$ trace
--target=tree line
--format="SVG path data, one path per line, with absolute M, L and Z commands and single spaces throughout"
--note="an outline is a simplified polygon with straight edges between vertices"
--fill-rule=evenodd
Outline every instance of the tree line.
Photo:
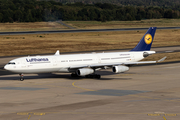
M 123 5 L 128 6 L 126 5 L 137 6 L 153 6 L 168 7 L 174 7 L 180 4 L 180 0 L 53 0 L 59 2 L 60 2 L 64 4 L 71 3 L 82 2 L 86 4 L 104 3 L 106 3 L 115 4 L 120 6 Z M 50 0 L 46 0 L 44 1 L 48 1 Z
M 107 21 L 118 20 L 123 21 L 147 19 L 171 18 L 180 18 L 179 9 L 180 7 L 174 8 L 176 7 L 170 7 L 168 8 L 155 6 L 157 7 L 149 6 L 121 6 L 113 4 L 108 3 L 104 3 L 86 4 L 81 2 L 62 4 L 61 2 L 53 1 L 47 1 L 27 0 L 0 0 L 0 22 L 27 22 L 48 21 L 54 21 L 58 20 L 71 21 L 103 21 L 101 22 Z

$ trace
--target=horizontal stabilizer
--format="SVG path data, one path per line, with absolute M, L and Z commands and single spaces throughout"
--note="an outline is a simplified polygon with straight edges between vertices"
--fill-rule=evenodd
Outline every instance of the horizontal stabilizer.
M 167 57 L 166 56 L 161 59 L 156 62 L 161 62 L 165 60 Z

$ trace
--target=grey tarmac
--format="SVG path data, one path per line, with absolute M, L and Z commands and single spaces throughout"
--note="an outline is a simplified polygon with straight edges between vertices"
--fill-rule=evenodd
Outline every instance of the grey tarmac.
M 166 64 L 146 66 L 139 66 L 131 67 L 128 72 L 120 74 L 113 74 L 111 70 L 98 72 L 102 75 L 102 79 L 88 79 L 83 77 L 79 78 L 71 78 L 69 74 L 43 74 L 39 75 L 33 74 L 27 74 L 25 77 L 25 81 L 19 81 L 19 77 L 17 74 L 5 75 L 0 75 L 0 120 L 51 120 L 49 119 L 58 120 L 70 120 L 74 119 L 97 120 L 146 120 L 180 120 L 180 73 L 179 75 L 180 67 L 180 63 L 174 63 L 172 64 Z

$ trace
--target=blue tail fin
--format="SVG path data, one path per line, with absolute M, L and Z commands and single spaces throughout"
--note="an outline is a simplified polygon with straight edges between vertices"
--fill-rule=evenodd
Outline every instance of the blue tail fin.
M 151 44 L 152 46 L 154 36 L 156 31 L 156 27 L 150 27 L 143 37 L 140 41 L 136 46 L 136 47 L 131 50 L 132 51 L 149 51 L 151 48 Z

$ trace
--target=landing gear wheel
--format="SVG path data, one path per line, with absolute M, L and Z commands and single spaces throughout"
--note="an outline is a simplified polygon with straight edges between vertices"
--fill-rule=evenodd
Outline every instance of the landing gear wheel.
M 91 75 L 85 75 L 85 78 L 91 78 Z
M 94 78 L 99 79 L 102 77 L 100 75 L 96 74 L 92 77 Z
M 87 75 L 84 77 L 89 78 L 95 78 L 100 79 L 101 77 L 101 75 L 95 74 L 90 74 L 92 75 Z
M 24 81 L 24 78 L 20 78 L 20 81 Z
M 19 74 L 20 76 L 20 81 L 24 81 L 23 74 Z
M 101 78 L 101 75 L 96 75 L 96 78 L 99 79 Z
M 79 77 L 77 74 L 73 73 L 72 72 L 71 77 Z

